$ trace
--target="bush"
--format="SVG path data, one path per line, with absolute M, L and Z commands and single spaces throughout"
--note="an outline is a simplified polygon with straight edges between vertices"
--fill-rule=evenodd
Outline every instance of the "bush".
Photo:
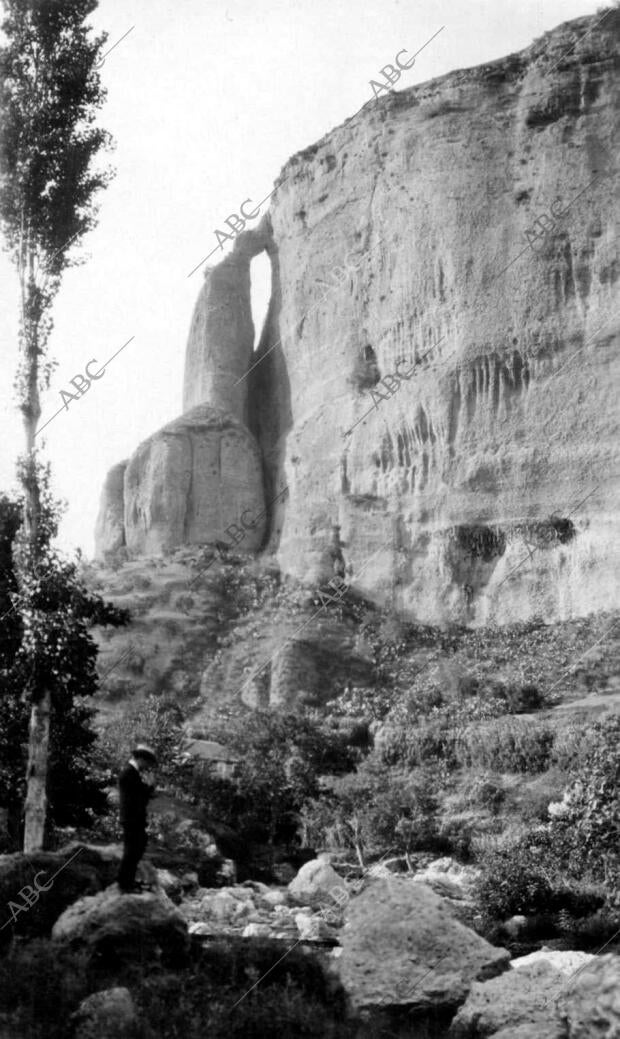
M 127 986 L 138 1006 L 141 1039 L 232 1039 L 260 1039 L 269 1034 L 295 1039 L 352 1039 L 357 1033 L 355 1022 L 347 1023 L 344 996 L 339 984 L 328 979 L 317 960 L 294 948 L 283 958 L 280 943 L 265 941 L 221 941 L 197 951 L 186 967 L 173 971 L 138 961 L 122 967 L 88 968 L 84 956 L 48 940 L 36 940 L 24 945 L 15 944 L 0 962 L 0 1016 L 8 1015 L 11 1035 L 39 1039 L 64 1039 L 69 1033 L 68 1020 L 80 1001 L 92 992 L 116 985 Z
M 473 722 L 483 721 L 496 718 L 505 713 L 505 704 L 499 699 L 483 699 L 477 695 L 461 701 L 456 700 L 440 706 L 431 708 L 429 712 L 421 716 L 412 712 L 410 699 L 407 713 L 396 711 L 389 717 L 382 743 L 382 754 L 387 764 L 402 763 L 411 767 L 441 760 L 447 769 L 453 769 L 461 762 L 458 753 L 459 743 Z
M 581 749 L 581 762 L 574 782 L 565 793 L 563 801 L 549 809 L 552 816 L 550 827 L 551 840 L 564 852 L 567 867 L 573 876 L 585 877 L 604 882 L 613 891 L 620 881 L 620 843 L 618 837 L 620 830 L 620 716 L 611 713 L 596 723 L 585 733 Z
M 5 957 L 0 959 L 0 1015 L 10 1015 L 13 1036 L 27 1036 L 31 1039 L 64 1039 L 67 1033 L 67 1021 L 70 1014 L 90 991 L 86 977 L 86 954 L 74 953 L 50 940 L 36 939 L 24 944 L 14 944 Z
M 455 745 L 455 758 L 461 766 L 480 769 L 490 769 L 501 772 L 516 772 L 533 773 L 545 771 L 548 767 L 554 740 L 554 731 L 549 723 L 525 719 L 503 718 L 483 724 L 477 723 L 470 724 L 460 735 Z
M 466 790 L 466 798 L 470 806 L 478 806 L 486 809 L 494 813 L 498 811 L 500 807 L 505 801 L 505 791 L 503 785 L 495 779 L 487 775 L 482 774 L 474 777 L 471 783 Z
M 510 846 L 488 852 L 482 861 L 482 873 L 476 884 L 476 898 L 482 913 L 486 920 L 501 921 L 517 914 L 527 915 L 552 912 L 556 904 L 557 875 L 548 857 L 548 838 L 545 832 L 533 831 L 528 837 Z
M 416 773 L 401 773 L 386 769 L 378 759 L 368 758 L 355 774 L 346 776 L 335 782 L 331 793 L 305 803 L 302 815 L 307 840 L 314 846 L 333 849 L 353 850 L 363 867 L 368 858 L 385 853 L 408 856 L 410 852 L 429 848 L 438 845 L 437 820 L 437 773 L 419 769 Z

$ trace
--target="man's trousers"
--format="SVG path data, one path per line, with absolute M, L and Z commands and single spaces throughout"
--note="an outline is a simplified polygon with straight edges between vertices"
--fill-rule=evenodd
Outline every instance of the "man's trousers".
M 118 886 L 124 890 L 129 890 L 134 887 L 137 867 L 144 853 L 147 843 L 147 834 L 145 828 L 123 826 L 123 855 L 118 875 Z

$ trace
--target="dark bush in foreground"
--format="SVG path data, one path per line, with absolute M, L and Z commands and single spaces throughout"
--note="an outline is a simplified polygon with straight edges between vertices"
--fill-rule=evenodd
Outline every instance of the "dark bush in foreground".
M 236 940 L 222 941 L 195 950 L 188 968 L 171 971 L 138 962 L 122 968 L 95 971 L 82 957 L 47 940 L 16 942 L 0 963 L 0 1022 L 9 1021 L 12 1039 L 68 1039 L 70 1016 L 87 994 L 116 985 L 127 986 L 139 1010 L 141 1039 L 230 1039 L 262 1039 L 270 1034 L 295 1039 L 353 1039 L 357 1027 L 346 1020 L 344 994 L 336 982 L 329 978 L 316 958 L 294 948 L 285 957 L 281 942 Z

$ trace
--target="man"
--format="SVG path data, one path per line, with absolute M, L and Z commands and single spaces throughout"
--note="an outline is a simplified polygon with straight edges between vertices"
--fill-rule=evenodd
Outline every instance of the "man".
M 118 887 L 124 893 L 142 890 L 135 880 L 137 867 L 146 847 L 147 842 L 146 823 L 148 802 L 153 795 L 155 787 L 152 771 L 157 765 L 156 755 L 149 746 L 139 745 L 132 751 L 132 756 L 119 778 L 120 806 L 120 820 L 123 831 L 123 855 L 118 876 Z

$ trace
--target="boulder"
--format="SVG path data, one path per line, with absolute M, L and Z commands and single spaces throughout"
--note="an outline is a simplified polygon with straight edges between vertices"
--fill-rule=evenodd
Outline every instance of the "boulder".
M 123 894 L 114 886 L 96 895 L 81 899 L 67 909 L 56 922 L 52 930 L 52 939 L 86 949 L 92 959 L 116 962 L 120 960 L 137 961 L 151 956 L 170 962 L 181 960 L 189 947 L 187 923 L 179 911 L 163 892 L 136 894 Z
M 130 992 L 125 987 L 116 987 L 94 993 L 82 1001 L 77 1010 L 71 1017 L 74 1039 L 138 1039 L 139 1032 L 137 1014 Z
M 300 940 L 324 941 L 329 940 L 335 940 L 336 933 L 327 923 L 321 916 L 302 913 L 295 914 L 295 923 L 297 927 Z
M 565 983 L 559 1001 L 559 1009 L 560 1019 L 568 1026 L 568 1039 L 617 1039 L 620 1035 L 620 956 L 612 954 L 594 957 L 578 974 L 573 974 L 570 980 Z
M 288 900 L 285 892 L 279 889 L 271 889 L 261 894 L 261 900 L 269 906 L 273 908 L 277 911 L 279 907 L 285 906 Z
M 73 844 L 56 851 L 43 851 L 25 855 L 21 853 L 0 856 L 0 905 L 4 919 L 0 919 L 0 927 L 10 920 L 10 925 L 4 928 L 2 935 L 13 933 L 30 937 L 48 935 L 60 914 L 82 896 L 94 894 L 103 890 L 114 881 L 118 871 L 121 854 L 120 847 L 115 845 L 96 847 L 80 844 Z M 26 889 L 38 885 L 39 899 L 34 901 L 34 896 L 29 896 L 32 904 L 29 909 L 26 894 L 19 894 Z
M 581 951 L 567 951 L 555 950 L 544 947 L 527 955 L 516 958 L 511 961 L 511 969 L 522 969 L 540 962 L 545 962 L 565 976 L 571 976 L 582 969 L 595 958 L 594 954 Z
M 458 1012 L 452 1023 L 449 1034 L 451 1039 L 484 1039 L 489 1036 L 520 1039 L 519 1028 L 528 1039 L 561 1039 L 565 1036 L 555 1008 L 554 997 L 566 981 L 565 975 L 544 959 L 540 959 L 488 981 L 474 984 L 465 1003 Z
M 330 893 L 337 888 L 345 888 L 345 883 L 326 858 L 319 857 L 304 864 L 293 879 L 288 885 L 288 891 L 291 899 L 297 903 L 314 906 L 328 902 Z
M 371 1009 L 380 1006 L 407 1006 L 416 1011 L 437 1010 L 458 1006 L 466 997 L 473 982 L 492 977 L 507 969 L 509 962 L 509 952 L 490 944 L 455 918 L 446 902 L 428 887 L 410 879 L 396 876 L 389 880 L 380 880 L 372 883 L 350 902 L 345 911 L 345 923 L 340 938 L 343 951 L 339 961 L 339 974 L 354 1006 Z
M 124 477 L 128 462 L 126 460 L 113 466 L 107 474 L 101 494 L 99 511 L 96 522 L 95 535 L 95 542 L 97 546 L 97 555 L 104 559 L 114 556 L 125 544 L 124 515 Z
M 414 879 L 431 887 L 439 894 L 445 897 L 460 900 L 471 898 L 474 884 L 480 871 L 473 867 L 460 864 L 450 857 L 445 857 L 431 862 L 424 869 L 417 871 L 414 875 Z
M 261 453 L 252 434 L 238 419 L 221 408 L 202 404 L 165 426 L 138 446 L 127 465 L 124 476 L 124 538 L 128 550 L 133 556 L 161 553 L 182 545 L 222 542 L 229 546 L 237 543 L 241 552 L 257 551 L 264 537 L 266 513 L 263 486 Z M 112 535 L 102 525 L 95 551 L 99 557 Z

